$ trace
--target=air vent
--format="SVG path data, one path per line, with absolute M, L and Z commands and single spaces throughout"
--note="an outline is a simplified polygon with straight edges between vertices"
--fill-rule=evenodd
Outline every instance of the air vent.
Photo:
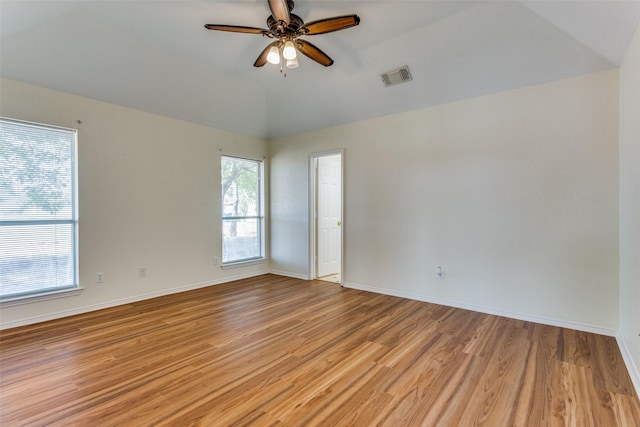
M 388 72 L 381 75 L 382 80 L 386 88 L 387 87 L 410 81 L 413 79 L 410 72 L 408 66 L 404 66 L 397 69 Z

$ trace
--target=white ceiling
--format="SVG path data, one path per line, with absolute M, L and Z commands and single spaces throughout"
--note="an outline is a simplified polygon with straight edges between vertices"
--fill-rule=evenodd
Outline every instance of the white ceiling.
M 270 40 L 257 35 L 208 31 L 202 27 L 207 23 L 265 27 L 269 11 L 266 0 L 222 1 L 158 1 L 122 0 L 98 1 L 49 1 L 0 0 L 0 76 L 235 132 L 266 138 L 273 138 L 583 74 L 619 66 L 640 19 L 640 1 L 518 1 L 428 1 L 424 0 L 342 1 L 297 1 L 294 12 L 307 21 L 357 12 L 361 19 L 360 26 L 333 33 L 306 37 L 336 61 L 327 69 L 306 58 L 283 79 L 277 66 L 253 67 L 253 62 Z M 408 64 L 414 81 L 385 89 L 379 74 Z

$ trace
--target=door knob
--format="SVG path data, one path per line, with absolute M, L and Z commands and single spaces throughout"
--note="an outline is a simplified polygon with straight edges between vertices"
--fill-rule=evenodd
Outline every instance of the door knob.
M 338 226 L 341 226 L 341 223 L 343 222 L 339 221 L 337 223 Z

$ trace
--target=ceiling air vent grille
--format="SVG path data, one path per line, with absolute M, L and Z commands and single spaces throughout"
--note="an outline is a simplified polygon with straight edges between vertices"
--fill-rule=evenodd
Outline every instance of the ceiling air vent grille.
M 410 72 L 408 66 L 404 66 L 397 69 L 388 72 L 380 75 L 385 87 L 391 86 L 410 81 L 413 79 Z

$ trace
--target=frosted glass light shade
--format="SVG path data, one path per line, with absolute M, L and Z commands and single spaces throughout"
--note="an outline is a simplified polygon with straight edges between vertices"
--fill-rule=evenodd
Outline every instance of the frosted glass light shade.
M 294 59 L 288 59 L 286 63 L 287 68 L 294 69 L 292 68 L 297 68 L 299 64 L 297 58 L 292 58 Z
M 280 55 L 279 50 L 276 46 L 272 46 L 267 56 L 267 61 L 272 64 L 279 64 L 280 62 Z
M 296 58 L 296 50 L 293 42 L 289 40 L 285 42 L 283 52 L 283 57 L 288 60 L 292 60 L 292 59 Z

